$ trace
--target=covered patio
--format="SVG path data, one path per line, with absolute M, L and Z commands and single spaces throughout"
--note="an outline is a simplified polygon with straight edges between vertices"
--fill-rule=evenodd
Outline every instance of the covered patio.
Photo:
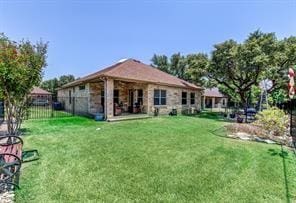
M 90 90 L 90 112 L 95 113 L 104 113 L 105 119 L 109 119 L 115 117 L 120 117 L 132 115 L 137 114 L 147 114 L 148 102 L 148 84 L 139 82 L 124 80 L 119 80 L 108 78 L 100 78 L 99 80 L 88 83 L 90 84 L 89 92 Z

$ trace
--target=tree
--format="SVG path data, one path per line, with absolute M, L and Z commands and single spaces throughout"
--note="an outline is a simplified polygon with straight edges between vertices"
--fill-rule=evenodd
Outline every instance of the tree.
M 274 48 L 278 51 L 273 60 L 274 60 L 273 66 L 269 66 L 268 68 L 263 75 L 262 79 L 266 79 L 267 78 L 271 80 L 272 80 L 273 84 L 272 88 L 267 93 L 278 92 L 278 94 L 282 90 L 287 88 L 288 75 L 287 72 L 289 68 L 294 66 L 296 62 L 296 37 L 291 36 L 291 37 L 283 39 L 284 40 L 278 41 L 277 48 Z
M 57 78 L 52 79 L 48 80 L 42 82 L 40 86 L 41 86 L 41 88 L 46 90 L 52 93 L 54 94 L 52 95 L 56 95 L 56 88 L 60 87 L 59 86 L 59 82 Z
M 186 56 L 184 56 L 179 53 L 174 53 L 168 60 L 168 57 L 164 55 L 158 55 L 154 54 L 153 58 L 150 60 L 153 62 L 152 66 L 158 69 L 173 75 L 181 79 L 186 80 L 199 85 L 204 85 L 207 81 L 205 77 L 207 72 L 206 72 L 209 61 L 207 55 L 205 54 L 200 53 L 196 54 L 190 54 Z
M 60 75 L 58 82 L 58 86 L 60 87 L 66 84 L 75 80 L 75 77 L 72 75 L 62 75 L 61 77 Z
M 186 75 L 186 79 L 196 84 L 208 86 L 206 84 L 208 80 L 206 78 L 209 61 L 208 56 L 205 54 L 199 53 L 197 54 L 191 54 L 187 55 L 186 60 L 186 65 L 187 67 L 185 73 Z
M 170 59 L 170 64 L 169 62 L 170 67 L 169 69 L 171 73 L 172 74 L 178 77 L 178 78 L 186 80 L 186 68 L 187 70 L 186 58 L 179 53 L 175 53 L 177 54 L 173 54 Z
M 158 55 L 154 54 L 151 60 L 152 62 L 151 66 L 155 67 L 162 71 L 167 73 L 171 73 L 170 67 L 168 59 L 168 57 L 164 55 Z
M 4 99 L 7 115 L 7 119 L 8 133 L 13 135 L 18 133 L 20 128 L 21 124 L 26 112 L 26 108 L 27 96 L 30 92 L 33 87 L 34 86 L 39 84 L 41 80 L 43 68 L 46 66 L 46 62 L 47 44 L 40 42 L 33 44 L 29 41 L 22 41 L 18 43 L 10 40 L 2 33 L 0 36 L 0 93 Z
M 242 43 L 238 43 L 233 40 L 229 40 L 214 46 L 214 51 L 212 52 L 211 63 L 208 69 L 208 77 L 216 82 L 221 86 L 227 89 L 230 95 L 238 95 L 239 100 L 247 108 L 247 102 L 252 86 L 257 85 L 262 77 L 264 76 L 268 69 L 268 67 L 274 67 L 277 65 L 275 59 L 278 53 L 279 45 L 274 33 L 263 33 L 259 31 L 250 34 L 248 38 Z
M 42 88 L 54 94 L 53 95 L 53 96 L 57 96 L 57 88 L 58 88 L 66 84 L 75 80 L 75 77 L 72 75 L 63 75 L 58 78 L 54 78 L 49 80 L 43 81 L 41 84 L 41 88 Z

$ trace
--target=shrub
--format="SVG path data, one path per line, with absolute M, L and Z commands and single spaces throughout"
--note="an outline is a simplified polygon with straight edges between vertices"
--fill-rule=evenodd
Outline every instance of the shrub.
M 257 119 L 254 124 L 259 126 L 264 130 L 266 131 L 268 135 L 273 136 L 271 135 L 278 136 L 282 136 L 286 133 L 289 122 L 288 114 L 287 116 L 283 111 L 275 107 L 273 107 L 268 109 L 267 109 L 260 112 L 256 115 L 256 119 Z

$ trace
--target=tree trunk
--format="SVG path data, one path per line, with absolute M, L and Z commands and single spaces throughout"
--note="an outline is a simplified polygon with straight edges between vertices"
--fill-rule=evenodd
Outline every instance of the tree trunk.
M 23 110 L 24 107 L 21 106 L 21 104 L 16 104 L 15 102 L 11 102 L 11 100 L 7 100 L 5 103 L 5 107 L 7 114 L 7 130 L 9 135 L 17 135 L 19 132 L 21 126 Z
M 247 122 L 247 114 L 248 102 L 246 96 L 246 92 L 245 91 L 243 92 L 239 92 L 241 102 L 242 102 L 244 110 L 245 118 L 245 122 Z

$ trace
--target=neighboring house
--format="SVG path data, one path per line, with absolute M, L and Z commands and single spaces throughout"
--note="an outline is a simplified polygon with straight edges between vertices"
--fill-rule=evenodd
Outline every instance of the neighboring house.
M 179 113 L 184 109 L 194 109 L 199 110 L 201 107 L 201 93 L 203 88 L 190 83 L 168 74 L 134 59 L 126 59 L 120 61 L 116 64 L 67 84 L 58 89 L 58 98 L 67 98 L 62 101 L 66 110 L 72 108 L 73 102 L 82 111 L 86 111 L 90 114 L 95 114 L 99 112 L 104 113 L 106 119 L 119 115 L 125 115 L 135 113 L 154 114 L 156 107 L 160 114 L 169 114 L 175 108 Z M 80 98 L 88 98 L 86 99 L 78 99 Z
M 218 88 L 211 88 L 209 89 L 205 89 L 203 96 L 203 106 L 206 108 L 226 108 L 227 106 L 228 101 L 228 97 L 219 92 Z
M 49 92 L 41 88 L 37 87 L 33 87 L 33 88 L 29 95 L 31 99 L 32 105 L 39 106 L 45 106 L 49 105 L 52 99 L 52 93 Z
M 30 96 L 41 98 L 47 98 L 53 94 L 39 87 L 33 87 L 32 91 L 30 92 Z

